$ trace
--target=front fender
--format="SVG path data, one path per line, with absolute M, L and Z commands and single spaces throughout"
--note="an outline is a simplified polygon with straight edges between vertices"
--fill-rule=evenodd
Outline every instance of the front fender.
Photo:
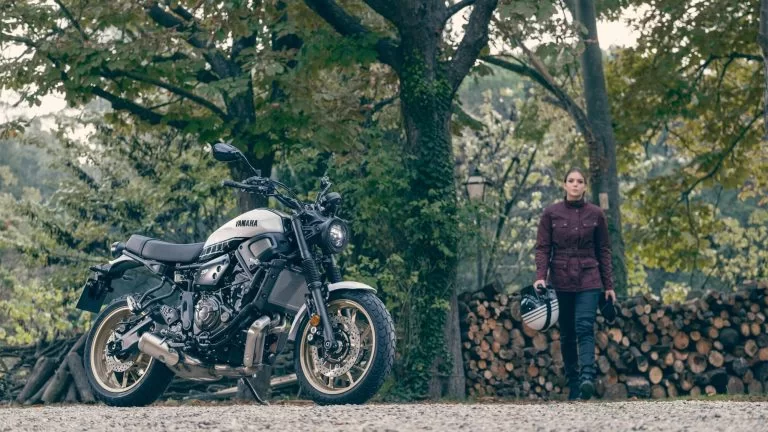
M 376 294 L 376 289 L 366 284 L 353 281 L 343 281 L 337 283 L 329 284 L 328 287 L 329 294 L 335 291 L 348 290 L 355 290 L 368 291 Z M 307 313 L 307 307 L 304 303 L 297 313 L 292 323 L 288 338 L 289 341 L 294 341 L 300 324 L 302 320 Z

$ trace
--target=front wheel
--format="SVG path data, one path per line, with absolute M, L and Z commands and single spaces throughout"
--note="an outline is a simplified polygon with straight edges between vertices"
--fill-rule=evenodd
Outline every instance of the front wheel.
M 301 322 L 295 345 L 295 369 L 303 391 L 307 393 L 312 400 L 321 405 L 338 404 L 362 404 L 371 398 L 381 387 L 393 364 L 395 353 L 395 335 L 393 322 L 383 303 L 373 293 L 356 291 L 345 291 L 331 294 L 327 307 L 329 319 L 333 327 L 335 338 L 341 345 L 333 352 L 325 353 L 321 343 L 322 327 L 311 327 L 308 315 Z

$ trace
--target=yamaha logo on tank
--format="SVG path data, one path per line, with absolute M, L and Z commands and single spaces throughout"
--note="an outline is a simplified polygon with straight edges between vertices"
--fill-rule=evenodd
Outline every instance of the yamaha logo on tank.
M 236 223 L 236 227 L 254 227 L 258 225 L 258 221 L 256 220 L 238 220 Z

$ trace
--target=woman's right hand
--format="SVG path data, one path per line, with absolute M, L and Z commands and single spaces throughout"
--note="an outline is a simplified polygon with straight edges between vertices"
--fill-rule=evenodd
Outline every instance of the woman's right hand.
M 540 291 L 546 288 L 546 281 L 544 280 L 536 280 L 533 285 L 534 287 L 535 288 Z

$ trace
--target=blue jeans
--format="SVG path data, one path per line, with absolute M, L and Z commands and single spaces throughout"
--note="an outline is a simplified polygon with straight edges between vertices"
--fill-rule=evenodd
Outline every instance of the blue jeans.
M 594 380 L 596 375 L 595 360 L 595 337 L 594 326 L 599 298 L 602 293 L 601 288 L 578 292 L 557 292 L 559 307 L 559 318 L 561 350 L 563 357 L 566 378 L 571 386 L 576 385 L 583 380 Z

